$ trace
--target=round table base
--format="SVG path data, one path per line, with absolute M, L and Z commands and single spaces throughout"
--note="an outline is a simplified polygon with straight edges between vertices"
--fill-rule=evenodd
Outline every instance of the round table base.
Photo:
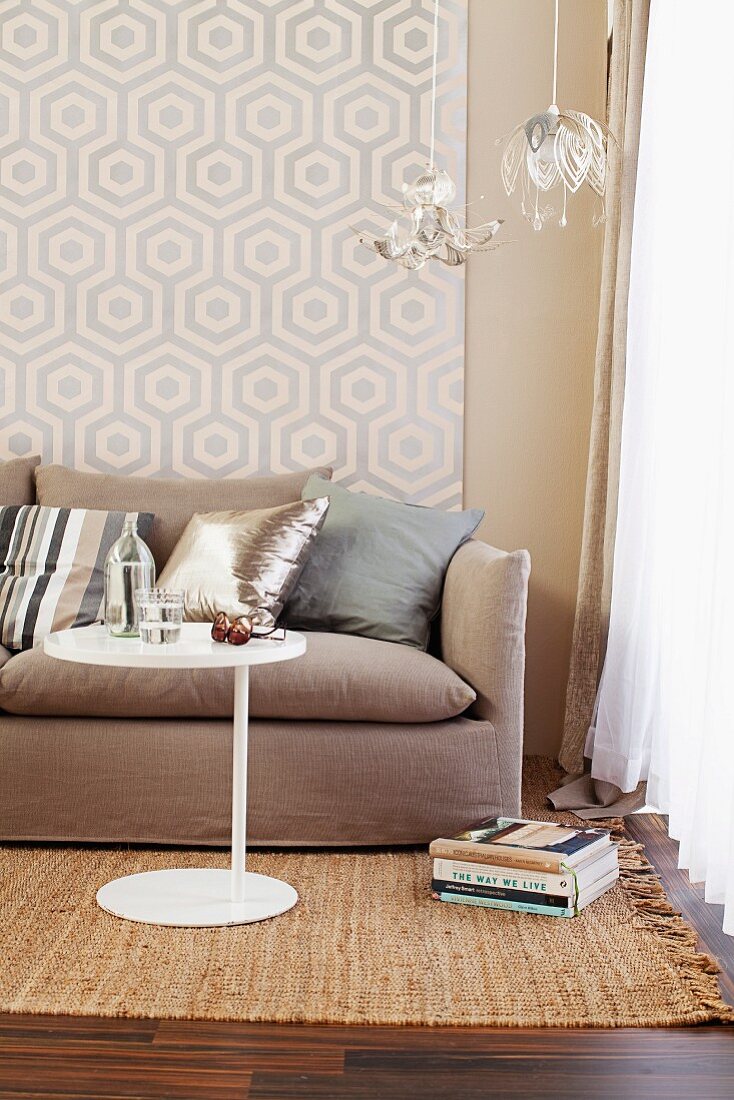
M 245 924 L 264 920 L 286 912 L 296 904 L 299 896 L 293 887 L 277 879 L 250 872 L 245 873 L 245 901 L 240 903 L 230 901 L 230 870 L 208 868 L 162 870 L 135 874 L 114 880 L 99 889 L 96 899 L 101 908 L 114 915 L 132 921 L 156 925 L 183 927 L 213 927 Z

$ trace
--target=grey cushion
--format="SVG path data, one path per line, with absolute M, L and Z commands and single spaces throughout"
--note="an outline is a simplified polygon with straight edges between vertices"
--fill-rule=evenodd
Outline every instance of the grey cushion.
M 444 720 L 461 713 L 475 700 L 475 692 L 442 662 L 416 650 L 370 639 L 320 634 L 309 635 L 306 654 L 298 659 L 251 670 L 250 713 L 252 717 L 409 723 Z M 233 714 L 233 670 L 185 670 L 121 669 L 59 662 L 38 648 L 13 656 L 0 670 L 0 708 L 13 714 L 94 717 L 123 717 L 206 718 L 229 717 Z
M 24 505 L 36 503 L 34 476 L 34 470 L 41 461 L 40 456 L 33 456 L 8 460 L 0 463 L 0 506 L 11 505 Z
M 155 513 L 153 529 L 148 542 L 160 573 L 193 514 L 203 512 L 270 508 L 298 500 L 310 471 L 240 479 L 185 479 L 151 478 L 81 472 L 57 465 L 40 466 L 36 473 L 37 503 L 62 507 L 79 507 L 101 510 L 146 511 Z M 330 478 L 330 468 L 319 468 L 318 473 Z
M 285 611 L 286 623 L 297 629 L 332 631 L 381 639 L 426 649 L 431 622 L 439 610 L 445 572 L 456 549 L 472 535 L 485 513 L 478 509 L 450 512 L 397 502 L 362 493 L 355 493 L 316 476 L 309 477 L 302 494 L 305 499 L 328 496 L 331 504 L 323 526 Z

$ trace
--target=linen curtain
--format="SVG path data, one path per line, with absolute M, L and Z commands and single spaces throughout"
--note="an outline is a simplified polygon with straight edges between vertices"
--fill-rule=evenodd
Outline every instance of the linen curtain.
M 616 526 L 622 410 L 625 380 L 628 293 L 635 189 L 650 0 L 615 0 L 609 75 L 608 124 L 617 141 L 610 141 L 607 189 L 607 212 L 595 370 L 595 382 L 581 559 L 562 748 L 559 761 L 572 778 L 584 771 L 584 748 L 591 722 L 606 645 L 611 595 L 612 564 Z M 618 790 L 612 786 L 592 783 L 588 776 L 562 787 L 551 798 L 557 808 L 572 808 L 593 807 L 585 816 L 598 816 L 605 806 L 612 806 L 615 814 L 640 804 L 640 793 L 620 807 Z
M 694 881 L 705 881 L 705 900 L 724 904 L 724 931 L 734 936 L 734 628 L 734 166 L 730 124 L 734 103 L 734 74 L 729 50 L 734 34 L 734 6 L 702 0 L 693 14 L 688 0 L 666 0 L 652 6 L 642 120 L 630 286 L 626 374 L 617 529 L 608 642 L 595 723 L 586 751 L 592 755 L 592 776 L 628 791 L 648 777 L 648 800 L 669 815 L 669 834 L 680 841 L 679 861 Z

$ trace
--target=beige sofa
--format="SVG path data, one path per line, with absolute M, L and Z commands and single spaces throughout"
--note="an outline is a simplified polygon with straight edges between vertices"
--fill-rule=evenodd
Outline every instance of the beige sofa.
M 260 845 L 368 845 L 423 842 L 487 814 L 519 811 L 523 718 L 524 635 L 529 559 L 526 552 L 503 553 L 473 539 L 461 547 L 450 564 L 432 654 L 371 639 L 311 633 L 305 658 L 252 671 L 251 698 L 248 841 Z M 0 656 L 0 838 L 7 840 L 142 842 L 212 845 L 228 843 L 230 817 L 232 673 L 115 670 L 58 663 L 37 650 Z M 150 510 L 157 515 L 150 543 L 160 570 L 187 521 L 195 511 L 268 506 L 298 498 L 308 472 L 281 477 L 203 482 L 154 480 L 79 473 L 25 459 L 0 466 L 0 504 L 39 503 L 61 506 Z

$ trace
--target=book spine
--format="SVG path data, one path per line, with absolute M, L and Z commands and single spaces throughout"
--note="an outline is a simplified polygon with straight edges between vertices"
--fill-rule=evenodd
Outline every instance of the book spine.
M 447 879 L 431 879 L 430 888 L 435 893 L 456 893 L 465 894 L 469 898 L 495 898 L 499 901 L 521 901 L 531 905 L 550 905 L 550 909 L 571 909 L 573 904 L 573 899 L 562 894 L 538 894 L 528 890 L 507 890 L 503 887 L 479 887 L 470 882 L 453 882 Z
M 467 896 L 486 898 L 533 904 L 540 904 L 554 908 L 568 908 L 573 906 L 574 902 L 571 896 L 539 894 L 528 891 L 523 891 L 498 887 L 488 887 L 446 880 L 432 879 L 431 889 L 435 893 L 455 893 Z
M 500 899 L 482 898 L 448 892 L 433 895 L 438 901 L 482 907 L 566 918 L 571 918 L 575 916 L 575 911 L 571 908 L 559 908 L 551 906 L 521 902 L 508 902 Z
M 557 874 L 561 871 L 562 856 L 549 856 L 544 853 L 533 854 L 526 850 L 519 849 L 510 852 L 499 850 L 495 847 L 490 850 L 488 845 L 452 841 L 444 839 L 432 841 L 429 848 L 429 854 L 435 858 L 483 863 L 503 867 L 511 867 L 533 871 L 549 872 Z
M 474 883 L 481 885 L 535 892 L 546 895 L 556 894 L 570 896 L 574 895 L 576 888 L 576 881 L 572 872 L 557 874 L 542 872 L 525 872 L 487 864 L 436 858 L 433 863 L 433 877 L 440 880 Z

